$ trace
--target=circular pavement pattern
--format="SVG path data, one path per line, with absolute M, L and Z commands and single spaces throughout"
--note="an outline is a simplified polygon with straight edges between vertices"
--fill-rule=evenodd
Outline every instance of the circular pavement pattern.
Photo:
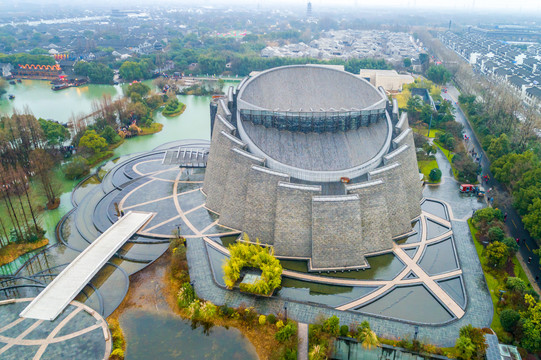
M 60 315 L 53 321 L 39 320 L 19 317 L 19 314 L 34 298 L 24 298 L 0 301 L 0 358 L 4 360 L 41 359 L 83 359 L 87 360 L 98 359 L 107 359 L 112 349 L 112 343 L 110 333 L 106 321 L 95 311 L 89 307 L 76 301 L 72 301 Z

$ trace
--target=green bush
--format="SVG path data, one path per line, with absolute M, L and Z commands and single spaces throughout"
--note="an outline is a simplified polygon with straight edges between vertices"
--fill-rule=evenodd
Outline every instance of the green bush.
M 267 322 L 271 324 L 275 324 L 277 319 L 276 320 L 276 316 L 273 314 L 269 314 L 267 317 Z
M 347 336 L 349 331 L 349 327 L 347 325 L 344 325 L 340 326 L 340 336 L 345 337 Z
M 517 277 L 509 277 L 506 282 L 506 286 L 508 289 L 521 294 L 525 292 L 527 288 L 527 286 L 525 282 L 521 279 Z
M 496 268 L 500 268 L 504 266 L 507 261 L 508 257 L 508 251 L 506 246 L 502 242 L 496 241 L 487 246 L 485 253 L 489 264 L 490 265 Z
M 283 270 L 279 260 L 274 257 L 274 252 L 273 248 L 264 248 L 259 243 L 250 245 L 247 233 L 244 238 L 245 243 L 241 242 L 229 246 L 231 257 L 223 266 L 225 283 L 228 288 L 233 288 L 240 276 L 241 270 L 245 267 L 259 268 L 262 272 L 261 279 L 252 284 L 240 284 L 240 290 L 257 294 L 270 295 L 281 283 L 281 275 Z
M 282 355 L 280 359 L 281 360 L 297 360 L 297 349 L 289 349 L 288 347 Z
M 324 321 L 323 326 L 323 331 L 333 336 L 337 336 L 339 333 L 340 328 L 339 327 L 339 319 L 337 316 L 333 315 Z
M 181 286 L 177 295 L 177 302 L 179 307 L 184 308 L 188 307 L 196 298 L 195 292 L 191 284 L 187 282 Z
M 438 168 L 434 168 L 430 171 L 429 175 L 429 179 L 434 182 L 436 182 L 440 180 L 442 175 L 442 173 L 440 169 Z
M 294 324 L 292 323 L 288 323 L 288 324 L 281 328 L 275 335 L 275 339 L 279 341 L 280 342 L 284 342 L 288 340 L 294 335 L 296 334 L 297 330 Z
M 512 309 L 506 309 L 501 312 L 500 317 L 500 321 L 503 328 L 505 330 L 509 332 L 512 332 L 520 318 L 520 314 L 516 311 Z
M 118 347 L 111 352 L 110 359 L 119 360 L 125 359 L 124 358 L 124 351 Z
M 199 314 L 198 314 L 201 320 L 208 322 L 212 320 L 216 317 L 218 308 L 213 303 L 209 301 L 205 301 L 200 307 L 199 310 Z
M 488 236 L 490 240 L 494 242 L 495 241 L 501 242 L 505 237 L 505 233 L 501 228 L 497 227 L 491 227 L 488 231 Z
M 79 156 L 75 156 L 70 162 L 63 166 L 62 170 L 66 179 L 70 180 L 74 180 L 79 179 L 88 174 L 90 169 L 86 160 Z
M 512 256 L 516 254 L 516 253 L 519 249 L 519 245 L 517 244 L 516 240 L 510 237 L 506 237 L 502 240 L 502 244 L 503 243 L 507 246 L 509 254 Z
M 100 136 L 104 138 L 108 144 L 115 144 L 121 140 L 121 138 L 111 126 L 107 125 L 104 129 L 100 134 Z
M 482 222 L 487 223 L 489 223 L 494 220 L 498 220 L 503 221 L 504 216 L 501 210 L 500 210 L 496 208 L 489 207 L 487 207 L 476 211 L 473 217 L 473 221 L 476 226 L 480 223 Z
M 533 297 L 535 301 L 539 301 L 540 297 L 538 293 L 532 288 L 528 288 L 525 292 L 525 294 L 529 295 Z
M 182 103 L 176 98 L 171 98 L 173 99 L 169 100 L 165 107 L 162 111 L 162 114 L 166 116 L 171 116 L 176 114 L 180 112 L 185 105 Z

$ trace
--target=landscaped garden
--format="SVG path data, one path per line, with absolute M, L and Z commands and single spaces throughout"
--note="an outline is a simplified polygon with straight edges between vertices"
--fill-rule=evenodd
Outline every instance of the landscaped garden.
M 162 111 L 162 115 L 169 117 L 172 117 L 177 116 L 183 113 L 186 107 L 186 105 L 181 102 L 175 97 L 172 97 L 166 104 L 163 110 Z
M 489 207 L 478 211 L 469 222 L 470 229 L 489 289 L 493 303 L 495 312 L 491 326 L 496 333 L 500 342 L 517 345 L 521 354 L 526 355 L 526 350 L 530 352 L 538 352 L 541 348 L 541 326 L 537 320 L 541 313 L 541 303 L 538 303 L 539 296 L 532 287 L 523 269 L 515 255 L 519 247 L 516 240 L 505 235 L 503 223 L 503 215 L 500 210 Z
M 260 273 L 260 275 L 250 274 L 243 274 L 243 281 L 238 285 L 241 291 L 267 296 L 272 295 L 275 289 L 279 287 L 281 282 L 282 267 L 278 259 L 274 258 L 274 249 L 262 247 L 259 243 L 250 245 L 248 236 L 245 232 L 244 237 L 244 242 L 238 242 L 229 246 L 231 256 L 227 262 L 223 265 L 224 273 L 224 280 L 227 287 L 231 289 L 235 287 L 244 269 L 252 269 Z M 246 281 L 248 277 L 253 278 L 253 281 Z
M 221 326 L 238 328 L 250 341 L 255 347 L 260 359 L 276 359 L 293 360 L 297 359 L 297 324 L 283 314 L 272 314 L 266 315 L 258 314 L 253 307 L 240 306 L 235 308 L 226 305 L 218 306 L 210 302 L 197 298 L 193 287 L 190 283 L 186 254 L 185 240 L 181 237 L 171 241 L 169 249 L 171 258 L 169 268 L 171 291 L 176 294 L 179 315 L 192 321 L 193 326 L 201 325 L 205 327 Z M 279 274 L 281 274 L 281 267 L 278 262 L 267 249 L 255 244 L 236 243 L 230 246 L 232 253 L 232 258 L 243 259 L 252 265 L 269 266 L 276 267 L 275 260 L 280 268 Z M 262 290 L 259 286 L 254 286 L 251 291 Z M 240 259 L 229 266 L 236 266 Z M 276 280 L 272 283 L 276 286 Z

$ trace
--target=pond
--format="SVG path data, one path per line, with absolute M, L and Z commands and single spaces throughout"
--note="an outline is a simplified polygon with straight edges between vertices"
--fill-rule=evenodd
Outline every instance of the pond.
M 126 339 L 129 345 L 125 355 L 125 360 L 137 360 L 158 359 L 162 360 L 177 359 L 249 360 L 258 359 L 254 346 L 236 328 L 213 327 L 206 332 L 203 326 L 193 329 L 190 322 L 179 317 L 167 313 L 151 312 L 140 310 L 129 310 L 120 316 L 120 323 L 125 332 Z
M 365 313 L 423 323 L 441 323 L 452 319 L 453 317 L 435 298 L 423 285 L 414 285 L 412 286 L 403 286 L 395 288 L 385 295 L 371 303 L 355 310 Z
M 102 85 L 92 84 L 75 88 L 70 88 L 59 91 L 52 91 L 50 81 L 34 80 L 23 80 L 21 84 L 8 85 L 7 94 L 15 94 L 15 99 L 11 101 L 4 96 L 0 98 L 0 114 L 9 114 L 14 110 L 23 111 L 26 107 L 37 117 L 56 120 L 66 124 L 72 115 L 87 114 L 92 111 L 92 102 L 99 99 L 105 94 L 117 97 L 122 94 L 122 86 Z M 212 96 L 181 95 L 177 97 L 187 106 L 184 113 L 176 117 L 166 118 L 157 111 L 154 115 L 155 121 L 164 124 L 163 130 L 156 134 L 128 139 L 120 146 L 114 150 L 114 157 L 127 155 L 132 153 L 149 151 L 164 143 L 182 139 L 210 139 L 210 110 L 209 106 Z M 77 182 L 66 181 L 60 173 L 58 177 L 62 190 L 60 207 L 56 210 L 46 211 L 40 215 L 42 225 L 46 231 L 46 236 L 53 245 L 56 241 L 54 233 L 56 225 L 60 220 L 72 207 L 70 198 L 73 188 Z M 11 274 L 37 252 L 31 252 L 20 257 L 13 262 L 0 267 L 0 274 Z M 77 203 L 94 186 L 95 178 L 85 184 L 75 199 Z M 229 81 L 224 84 L 224 88 L 238 84 L 238 82 Z M 108 160 L 103 163 L 108 168 L 112 167 L 113 163 Z M 146 81 L 147 85 L 151 85 L 152 81 Z

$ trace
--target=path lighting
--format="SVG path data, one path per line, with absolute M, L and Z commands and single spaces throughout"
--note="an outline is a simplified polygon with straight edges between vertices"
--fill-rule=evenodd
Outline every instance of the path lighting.
M 285 321 L 287 322 L 288 317 L 287 316 L 287 302 L 285 302 L 284 305 Z
M 417 338 L 419 330 L 419 326 L 415 326 L 414 329 L 415 329 L 414 336 L 414 340 L 417 340 Z

